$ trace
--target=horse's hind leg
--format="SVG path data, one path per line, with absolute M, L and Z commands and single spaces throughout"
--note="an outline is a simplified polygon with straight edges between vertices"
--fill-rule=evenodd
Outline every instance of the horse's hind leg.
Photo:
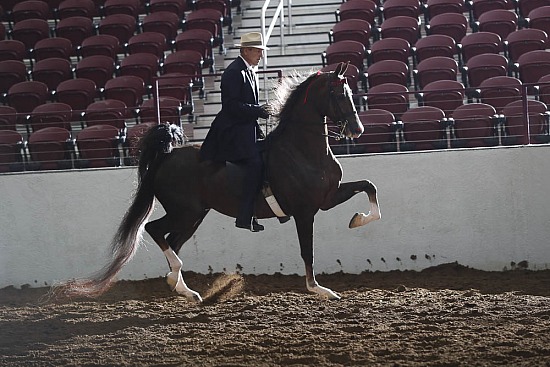
M 159 246 L 165 255 L 171 270 L 167 275 L 167 283 L 170 285 L 171 289 L 184 296 L 189 300 L 196 302 L 202 302 L 202 298 L 198 292 L 194 291 L 187 286 L 183 278 L 181 270 L 183 263 L 177 254 L 182 245 L 192 236 L 208 212 L 205 212 L 200 215 L 185 221 L 176 226 L 174 224 L 167 215 L 157 220 L 147 223 L 145 227 L 146 230 Z
M 340 204 L 348 200 L 358 193 L 365 192 L 369 198 L 370 208 L 369 212 L 367 214 L 363 213 L 355 213 L 355 214 L 350 221 L 349 228 L 353 228 L 365 225 L 372 221 L 380 219 L 381 215 L 377 197 L 377 190 L 374 184 L 367 180 L 363 180 L 361 181 L 342 183 L 335 194 L 330 199 L 321 209 L 323 210 L 327 210 Z

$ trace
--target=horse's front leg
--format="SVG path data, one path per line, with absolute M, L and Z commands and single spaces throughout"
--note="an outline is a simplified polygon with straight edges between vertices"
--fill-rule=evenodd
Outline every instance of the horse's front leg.
M 313 265 L 314 261 L 313 250 L 313 233 L 314 215 L 294 215 L 299 241 L 301 252 L 301 256 L 305 264 L 306 282 L 306 286 L 309 291 L 320 295 L 323 297 L 330 299 L 340 299 L 339 295 L 331 290 L 318 284 L 316 280 Z
M 337 191 L 325 202 L 321 208 L 323 210 L 328 210 L 348 200 L 358 193 L 365 192 L 369 198 L 370 206 L 370 210 L 367 214 L 363 213 L 355 213 L 349 224 L 349 228 L 353 228 L 365 225 L 372 221 L 381 219 L 381 215 L 377 197 L 377 190 L 374 184 L 367 180 L 360 181 L 343 183 L 339 186 Z

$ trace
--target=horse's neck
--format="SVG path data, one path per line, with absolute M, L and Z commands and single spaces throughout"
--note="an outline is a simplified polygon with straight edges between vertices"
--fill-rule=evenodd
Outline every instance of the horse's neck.
M 321 160 L 326 157 L 330 159 L 331 155 L 328 143 L 327 134 L 327 126 L 322 116 L 313 121 L 310 116 L 309 120 L 297 121 L 289 122 L 284 131 L 277 140 L 276 144 L 284 144 L 286 149 L 291 149 L 300 152 L 300 154 L 315 160 Z

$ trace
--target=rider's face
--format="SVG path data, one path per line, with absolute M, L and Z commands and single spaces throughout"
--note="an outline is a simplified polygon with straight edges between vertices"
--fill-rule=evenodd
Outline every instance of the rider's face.
M 263 50 L 259 48 L 249 47 L 247 47 L 243 49 L 243 57 L 249 64 L 253 66 L 257 66 L 263 56 Z

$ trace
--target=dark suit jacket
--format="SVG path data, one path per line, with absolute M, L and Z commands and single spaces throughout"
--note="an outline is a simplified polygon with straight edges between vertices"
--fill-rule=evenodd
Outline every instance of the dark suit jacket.
M 264 113 L 258 103 L 258 94 L 257 81 L 255 91 L 247 72 L 246 64 L 242 58 L 238 56 L 225 70 L 222 75 L 221 82 L 222 108 L 214 120 L 207 136 L 201 147 L 201 157 L 206 160 L 223 161 L 236 161 L 249 158 L 258 154 L 256 143 L 258 138 L 259 126 L 257 120 Z

